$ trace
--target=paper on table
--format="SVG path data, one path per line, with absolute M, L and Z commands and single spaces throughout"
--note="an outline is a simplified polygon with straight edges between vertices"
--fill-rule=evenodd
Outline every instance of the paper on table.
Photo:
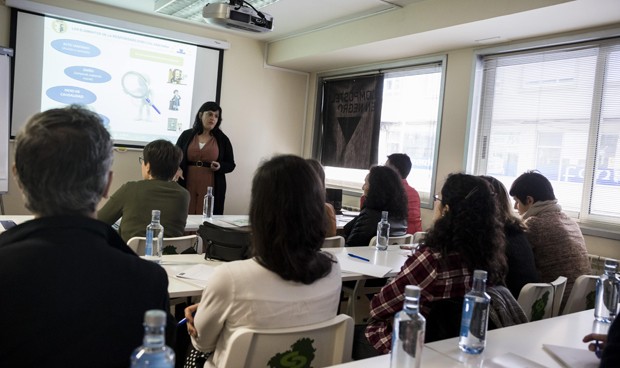
M 202 286 L 205 286 L 210 276 L 213 272 L 216 267 L 204 264 L 196 264 L 183 271 L 176 274 L 177 278 L 189 279 Z
M 227 220 L 221 220 L 219 221 L 225 222 L 232 225 L 240 227 L 246 227 L 250 225 L 249 223 L 249 219 L 247 216 L 246 218 L 242 218 Z
M 359 260 L 350 259 L 348 255 L 340 252 L 337 256 L 342 271 L 362 274 L 379 278 L 383 277 L 392 270 L 390 267 L 385 266 L 375 265 L 371 263 Z
M 496 356 L 489 360 L 484 359 L 484 367 L 495 368 L 545 368 L 545 366 L 532 361 L 521 356 L 513 353 L 507 353 L 497 356 Z
M 547 344 L 543 344 L 543 349 L 562 365 L 566 367 L 577 368 L 594 368 L 599 367 L 600 361 L 593 352 L 585 349 L 574 348 Z

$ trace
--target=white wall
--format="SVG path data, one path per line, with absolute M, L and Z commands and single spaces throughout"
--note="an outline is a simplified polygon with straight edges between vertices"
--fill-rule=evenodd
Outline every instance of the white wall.
M 248 212 L 251 179 L 256 168 L 262 159 L 270 157 L 275 153 L 291 153 L 301 155 L 305 122 L 305 109 L 308 79 L 307 74 L 264 66 L 264 43 L 237 36 L 213 31 L 197 25 L 140 14 L 76 0 L 42 0 L 37 2 L 131 22 L 135 22 L 229 42 L 231 46 L 224 54 L 221 99 L 223 114 L 222 130 L 227 134 L 233 145 L 237 167 L 233 172 L 227 175 L 228 187 L 225 214 L 242 214 Z M 140 171 L 137 158 L 141 155 L 140 151 L 131 150 L 124 152 L 115 152 L 114 173 L 112 192 L 125 182 L 140 179 Z M 24 214 L 29 212 L 24 208 L 22 199 L 11 174 L 9 185 L 9 193 L 4 196 L 5 214 Z M 0 8 L 0 45 L 9 47 L 10 19 L 10 9 L 2 4 Z M 10 144 L 11 164 L 14 145 Z

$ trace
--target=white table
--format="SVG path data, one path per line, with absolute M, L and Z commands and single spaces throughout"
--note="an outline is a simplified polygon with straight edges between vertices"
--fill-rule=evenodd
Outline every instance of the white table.
M 487 336 L 487 344 L 483 353 L 479 355 L 472 355 L 464 353 L 458 348 L 458 338 L 453 338 L 426 344 L 422 354 L 422 367 L 498 367 L 502 365 L 494 365 L 492 359 L 511 353 L 548 368 L 563 367 L 542 348 L 542 344 L 549 344 L 587 350 L 587 344 L 582 342 L 582 337 L 592 332 L 607 334 L 609 325 L 594 321 L 592 309 L 586 311 L 524 324 L 488 331 Z M 389 368 L 390 354 L 333 366 L 341 368 Z M 512 366 L 526 367 L 525 363 Z
M 16 224 L 20 224 L 24 222 L 28 221 L 34 218 L 34 216 L 32 215 L 0 215 L 0 220 L 5 221 L 12 221 L 16 223 Z M 4 231 L 5 230 L 3 226 L 1 224 L 0 226 L 0 232 Z
M 602 333 L 606 334 L 609 324 L 604 324 L 594 321 L 593 310 L 585 311 L 571 314 L 494 330 L 488 331 L 486 347 L 482 354 L 476 356 L 463 353 L 458 346 L 458 337 L 426 344 L 427 348 L 435 351 L 462 362 L 467 365 L 482 366 L 488 365 L 488 361 L 508 353 L 512 353 L 549 368 L 563 367 L 543 349 L 542 344 L 549 344 L 586 350 L 588 345 L 582 342 L 583 337 L 592 332 Z
M 214 215 L 212 219 L 207 221 L 219 226 L 223 227 L 234 228 L 238 228 L 246 226 L 249 222 L 249 215 Z M 203 224 L 203 215 L 189 215 L 186 221 L 185 232 L 195 232 L 198 230 L 199 226 Z
M 204 287 L 204 282 L 192 282 L 191 280 L 178 278 L 176 274 L 185 270 L 196 264 L 208 264 L 214 266 L 222 264 L 222 262 L 205 260 L 203 254 L 188 254 L 184 255 L 164 255 L 162 258 L 162 265 L 168 274 L 169 280 L 169 294 L 171 298 L 193 296 L 201 295 Z M 387 251 L 377 251 L 372 247 L 325 248 L 321 250 L 335 254 L 339 253 L 342 254 L 351 253 L 356 254 L 371 260 L 370 263 L 382 266 L 386 266 L 392 269 L 386 276 L 389 277 L 396 275 L 404 263 L 410 251 L 401 250 L 398 246 L 389 246 Z M 372 277 L 361 273 L 347 272 L 342 272 L 342 281 L 358 280 Z
M 436 352 L 425 347 L 422 352 L 422 357 L 421 366 L 425 368 L 443 368 L 462 367 L 461 363 L 442 354 Z M 386 354 L 377 357 L 340 364 L 331 367 L 346 368 L 389 368 L 390 364 L 390 354 Z
M 227 227 L 239 227 L 233 223 L 235 222 L 245 220 L 247 221 L 249 215 L 214 215 L 212 222 L 220 226 Z M 196 232 L 201 224 L 203 224 L 203 220 L 202 215 L 188 215 L 185 228 L 185 232 Z M 0 215 L 0 220 L 11 220 L 18 224 L 25 222 L 34 218 L 34 215 Z

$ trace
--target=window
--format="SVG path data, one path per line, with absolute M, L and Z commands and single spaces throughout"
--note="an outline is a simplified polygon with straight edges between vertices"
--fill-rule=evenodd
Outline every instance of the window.
M 378 153 L 378 161 L 374 164 L 384 164 L 388 155 L 392 153 L 407 153 L 412 162 L 412 170 L 407 180 L 420 194 L 422 206 L 430 208 L 432 204 L 431 195 L 434 187 L 440 123 L 441 104 L 443 89 L 444 61 L 429 63 L 391 70 L 381 70 L 384 75 Z M 326 185 L 333 187 L 337 187 L 361 193 L 361 188 L 368 170 L 355 169 L 326 166 Z
M 620 224 L 620 93 L 620 38 L 511 53 L 480 55 L 476 76 L 476 85 L 480 91 L 476 118 L 471 118 L 476 136 L 469 157 L 474 173 L 495 176 L 509 188 L 515 178 L 525 171 L 537 169 L 551 181 L 557 198 L 565 211 L 584 224 Z

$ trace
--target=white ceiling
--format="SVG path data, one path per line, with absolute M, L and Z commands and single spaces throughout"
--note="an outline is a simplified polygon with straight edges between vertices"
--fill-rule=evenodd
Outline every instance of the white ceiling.
M 272 15 L 274 22 L 273 31 L 261 34 L 231 30 L 227 29 L 226 31 L 255 39 L 266 41 L 271 41 L 333 25 L 378 14 L 403 7 L 399 4 L 408 4 L 424 0 L 284 0 L 280 0 L 259 10 Z M 155 0 L 84 0 L 164 17 L 171 17 L 154 12 Z M 201 20 L 205 27 L 213 28 L 220 31 L 223 29 L 208 24 Z M 214 0 L 213 2 L 225 2 L 225 0 Z
M 307 71 L 324 71 L 350 66 L 436 53 L 463 48 L 487 45 L 614 24 L 620 26 L 620 0 L 368 0 L 281 0 L 260 10 L 272 15 L 274 20 L 273 32 L 259 34 L 226 29 L 203 23 L 206 27 L 270 43 L 267 62 L 275 66 Z M 155 13 L 154 8 L 155 0 L 77 0 L 98 3 L 163 17 L 171 17 Z M 356 24 L 361 31 L 353 35 L 344 34 L 346 30 L 355 29 Z

